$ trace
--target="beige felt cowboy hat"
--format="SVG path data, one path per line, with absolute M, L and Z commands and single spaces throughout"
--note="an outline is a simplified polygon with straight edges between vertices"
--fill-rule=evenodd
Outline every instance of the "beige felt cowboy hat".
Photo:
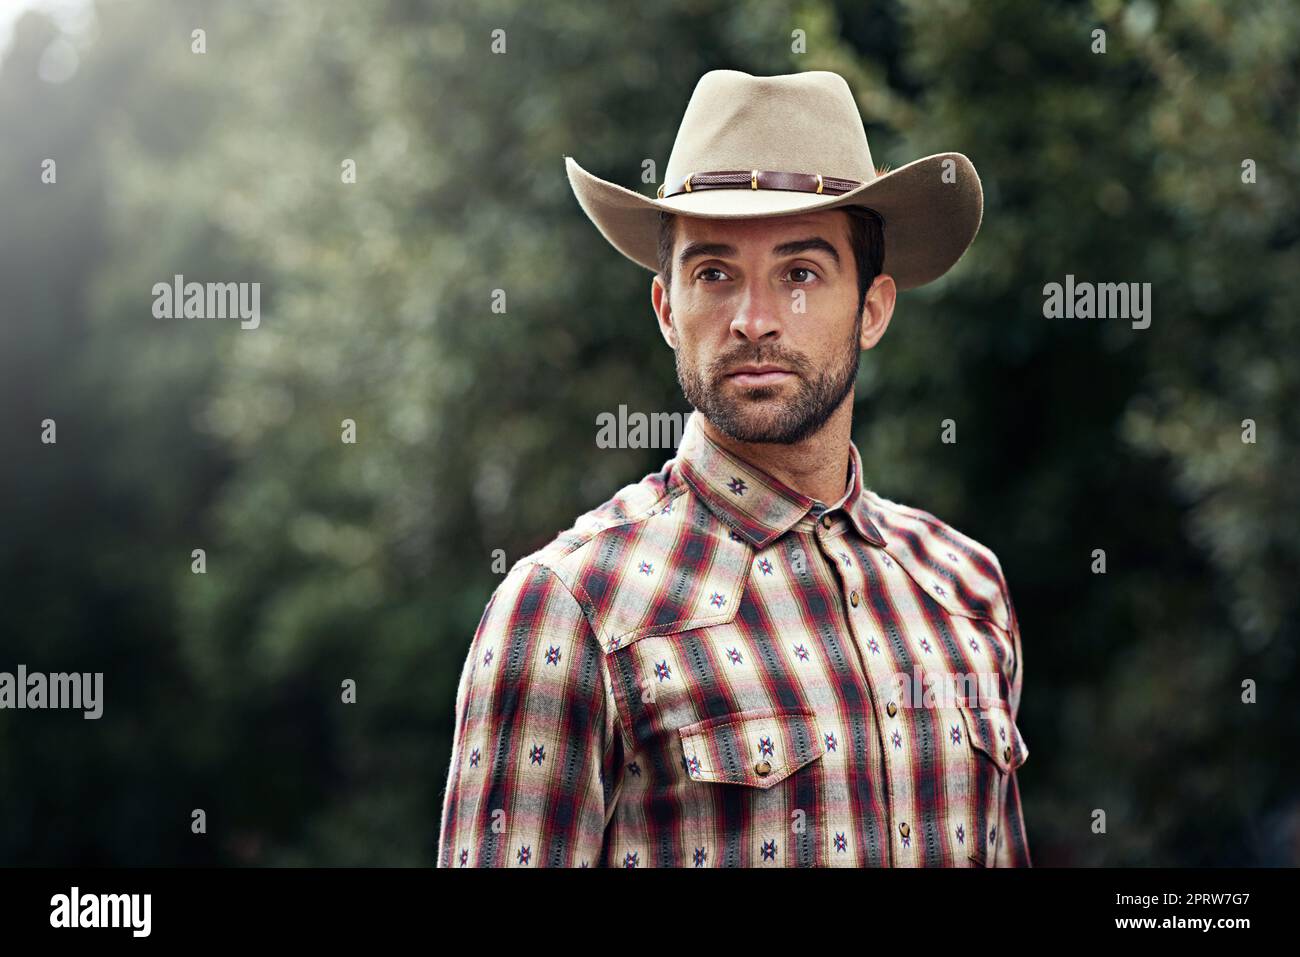
M 949 152 L 927 156 L 885 173 L 876 172 L 855 98 L 843 76 L 826 70 L 763 77 L 732 70 L 715 70 L 702 75 L 686 109 L 657 196 L 652 198 L 592 175 L 566 154 L 567 175 L 580 205 L 605 238 L 624 256 L 657 273 L 658 214 L 662 211 L 707 218 L 738 219 L 778 216 L 856 204 L 874 209 L 884 221 L 885 253 L 883 268 L 903 290 L 938 279 L 958 260 L 976 235 L 983 214 L 980 178 L 966 155 Z

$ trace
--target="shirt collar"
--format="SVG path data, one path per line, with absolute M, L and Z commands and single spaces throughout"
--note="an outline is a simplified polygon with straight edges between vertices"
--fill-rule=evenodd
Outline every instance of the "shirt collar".
M 700 413 L 693 411 L 688 417 L 675 459 L 685 480 L 717 517 L 756 548 L 765 548 L 810 513 L 814 518 L 843 509 L 863 538 L 880 547 L 887 544 L 868 512 L 870 507 L 862 483 L 862 462 L 856 446 L 850 441 L 850 478 L 847 491 L 830 507 L 790 488 L 774 477 L 723 449 L 706 436 L 700 424 Z

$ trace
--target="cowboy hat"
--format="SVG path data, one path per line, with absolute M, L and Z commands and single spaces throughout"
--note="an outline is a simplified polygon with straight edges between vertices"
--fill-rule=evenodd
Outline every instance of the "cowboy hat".
M 850 205 L 866 205 L 883 219 L 885 242 L 883 271 L 891 275 L 900 289 L 914 288 L 942 276 L 962 255 L 980 227 L 983 200 L 980 179 L 966 155 L 950 152 L 930 155 L 885 173 L 876 172 L 855 98 L 844 78 L 835 72 L 817 71 L 763 77 L 732 70 L 713 70 L 701 76 L 683 116 L 658 193 L 654 199 L 595 176 L 565 154 L 567 175 L 580 205 L 604 237 L 625 257 L 658 273 L 657 240 L 660 211 L 713 219 L 743 219 L 787 215 Z

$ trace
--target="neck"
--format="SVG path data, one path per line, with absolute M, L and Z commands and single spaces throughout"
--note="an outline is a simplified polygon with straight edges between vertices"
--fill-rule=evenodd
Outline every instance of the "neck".
M 720 431 L 704 415 L 700 416 L 702 430 L 715 444 L 744 461 L 762 470 L 797 492 L 826 504 L 838 501 L 848 489 L 847 478 L 851 437 L 852 404 L 847 398 L 816 433 L 796 443 L 786 444 L 739 441 Z

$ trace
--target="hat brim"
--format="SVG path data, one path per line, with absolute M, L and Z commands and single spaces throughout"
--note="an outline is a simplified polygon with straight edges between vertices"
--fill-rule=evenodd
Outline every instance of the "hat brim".
M 565 156 L 567 174 L 578 203 L 604 237 L 624 256 L 654 272 L 658 272 L 657 249 L 659 212 L 718 219 L 749 219 L 793 214 L 860 204 L 878 211 L 885 220 L 885 256 L 882 270 L 892 276 L 899 289 L 914 288 L 939 278 L 958 261 L 977 234 L 982 218 L 983 196 L 980 180 L 971 161 L 964 154 L 948 152 L 927 156 L 885 173 L 847 193 L 831 196 L 784 190 L 708 189 L 661 199 L 651 198 L 600 178 L 583 169 L 571 156 Z

